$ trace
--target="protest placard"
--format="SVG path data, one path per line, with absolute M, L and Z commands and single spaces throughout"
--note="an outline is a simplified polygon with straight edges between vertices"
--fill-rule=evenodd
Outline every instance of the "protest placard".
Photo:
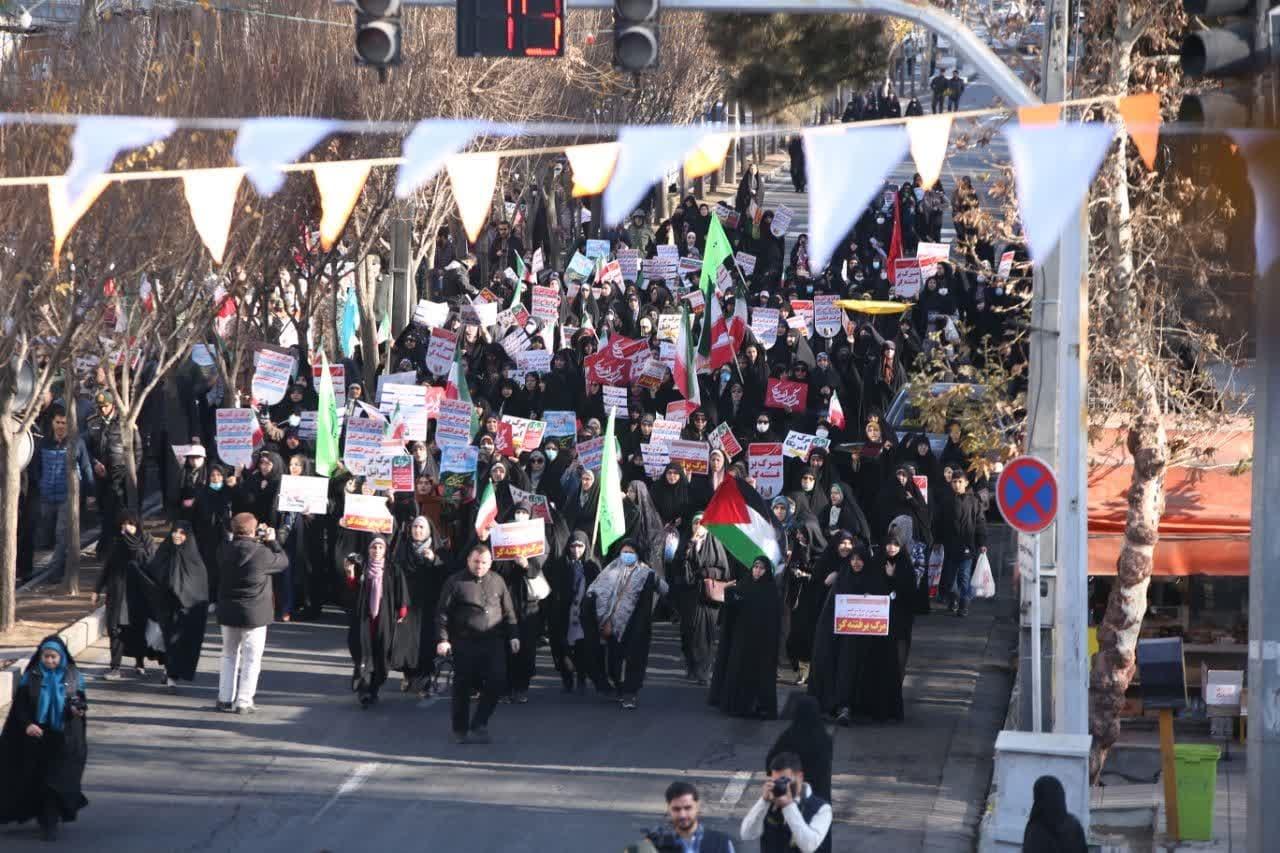
M 719 449 L 730 459 L 742 451 L 742 447 L 733 433 L 729 423 L 721 423 L 709 434 L 709 441 L 712 447 Z
M 922 268 L 920 262 L 917 258 L 897 258 L 894 262 L 894 277 L 893 296 L 902 299 L 915 299 L 919 294 L 922 284 Z
M 494 525 L 490 534 L 490 543 L 493 549 L 493 560 L 510 560 L 543 556 L 545 552 L 545 524 L 543 520 L 531 518 L 527 520 Z
M 654 422 L 650 440 L 652 442 L 666 444 L 679 439 L 683 428 L 683 421 L 656 418 Z
M 353 417 L 346 422 L 346 436 L 343 451 L 343 464 L 352 474 L 363 475 L 367 473 L 369 462 L 381 454 L 385 424 L 381 421 L 370 418 Z
M 530 507 L 532 519 L 550 520 L 550 508 L 547 496 L 523 490 L 511 484 L 509 487 L 513 503 L 527 503 Z
M 589 239 L 586 241 L 585 252 L 586 257 L 591 259 L 602 258 L 606 258 L 610 253 L 611 248 L 609 239 Z
M 441 484 L 446 502 L 453 503 L 469 500 L 475 496 L 475 479 L 479 448 L 468 444 L 442 445 L 441 464 Z
M 405 385 L 414 386 L 417 381 L 416 371 L 406 371 L 389 374 L 378 375 L 374 401 L 380 405 L 384 399 L 384 388 L 389 385 Z
M 256 350 L 254 358 L 255 368 L 251 384 L 251 394 L 256 401 L 270 405 L 275 405 L 283 399 L 293 373 L 296 361 L 293 355 L 267 349 Z
M 665 243 L 655 246 L 656 257 L 663 258 L 679 259 L 679 248 L 673 244 Z
M 193 362 L 198 366 L 204 368 L 213 367 L 215 363 L 215 357 L 214 348 L 208 344 L 200 343 L 192 346 L 190 356 Z M 93 367 L 97 365 L 99 359 L 95 356 L 89 366 Z M 85 357 L 76 358 L 78 371 L 80 359 Z
M 399 441 L 426 441 L 428 417 L 426 398 L 427 387 L 408 384 L 389 384 L 381 387 L 381 400 L 379 414 L 390 421 L 397 417 L 404 423 L 404 437 Z
M 495 325 L 498 311 L 498 305 L 496 301 L 490 302 L 482 302 L 477 299 L 473 303 L 473 308 L 478 325 L 482 327 L 487 327 Z
M 553 287 L 533 286 L 532 291 L 532 315 L 540 319 L 553 322 L 557 320 L 559 315 L 560 293 Z
M 687 476 L 706 474 L 708 470 L 710 448 L 705 441 L 685 440 L 675 440 L 670 442 L 668 446 L 671 462 L 679 464 L 683 467 Z
M 1002 279 L 1006 279 L 1010 276 L 1015 255 L 1014 250 L 1006 251 L 1001 254 L 997 271 L 997 276 Z
M 634 385 L 656 392 L 664 379 L 668 367 L 659 359 L 649 359 L 639 374 L 633 378 Z
M 577 449 L 579 460 L 585 468 L 598 472 L 601 468 L 603 451 L 603 436 L 577 443 Z
M 435 376 L 446 376 L 449 372 L 453 363 L 458 340 L 458 334 L 443 328 L 432 328 L 425 356 L 425 366 L 430 373 Z
M 392 483 L 392 456 L 382 455 L 369 460 L 366 467 L 364 484 L 380 492 L 390 492 Z
M 890 609 L 890 597 L 886 595 L 858 595 L 836 594 L 834 605 L 834 633 L 838 635 L 857 636 L 887 636 L 889 631 Z
M 799 316 L 804 318 L 806 327 L 812 328 L 814 323 L 814 302 L 810 299 L 791 299 L 790 304 L 794 315 Z
M 917 475 L 912 476 L 913 483 L 918 487 L 926 504 L 928 503 L 928 485 L 929 481 L 927 475 Z
M 391 457 L 392 475 L 391 492 L 413 492 L 415 487 L 414 478 L 414 468 L 412 456 L 402 454 Z
M 425 414 L 428 419 L 435 419 L 439 414 L 440 403 L 445 397 L 446 389 L 438 386 L 425 386 Z
M 658 315 L 657 334 L 657 338 L 661 341 L 668 341 L 673 343 L 678 340 L 681 318 L 680 313 L 664 313 Z
M 772 234 L 776 237 L 781 237 L 785 235 L 794 217 L 794 212 L 788 205 L 778 205 L 774 210 L 774 216 L 771 227 Z
M 624 387 L 606 385 L 602 387 L 603 405 L 606 414 L 616 409 L 616 417 L 620 419 L 629 418 L 628 409 L 628 389 Z
M 509 415 L 502 415 L 501 422 L 511 425 L 512 431 L 512 445 L 516 453 L 530 452 L 539 448 L 545 433 L 547 425 L 545 421 L 527 419 Z
M 576 251 L 567 267 L 566 273 L 576 275 L 581 278 L 586 278 L 590 277 L 594 270 L 594 263 L 590 258 Z
M 938 273 L 939 262 L 947 260 L 950 254 L 950 243 L 919 242 L 917 249 L 916 256 L 920 263 L 922 281 L 926 281 Z
M 329 364 L 329 371 L 335 395 L 335 401 L 339 411 L 344 410 L 346 403 L 346 388 L 345 365 L 339 364 Z M 312 365 L 313 388 L 318 392 L 321 381 L 322 365 Z
M 327 477 L 283 475 L 281 479 L 276 509 L 281 512 L 297 512 L 316 515 L 323 515 L 328 513 L 328 492 L 330 481 Z
M 751 331 L 766 350 L 770 349 L 776 344 L 779 327 L 780 312 L 776 309 L 759 307 L 751 308 Z
M 753 273 L 756 265 L 757 259 L 755 255 L 740 251 L 735 253 L 734 260 L 744 277 L 750 277 Z
M 836 304 L 837 296 L 833 294 L 819 294 L 814 296 L 814 325 L 818 334 L 825 338 L 832 338 L 839 334 L 842 327 L 841 318 L 842 310 Z
M 447 302 L 439 302 L 423 299 L 416 304 L 413 319 L 415 324 L 432 329 L 442 326 L 448 319 L 450 308 Z
M 677 278 L 678 258 L 666 257 L 645 258 L 642 263 L 646 279 L 650 281 L 670 280 Z
M 469 444 L 472 438 L 471 429 L 471 422 L 474 409 L 469 401 L 445 399 L 440 401 L 440 408 L 437 420 L 435 437 L 438 445 L 443 446 L 455 444 Z
M 720 220 L 725 229 L 731 231 L 738 228 L 740 218 L 736 209 L 724 202 L 718 202 L 713 210 L 713 212 Z
M 517 454 L 516 445 L 514 439 L 514 428 L 511 422 L 499 422 L 496 426 L 494 434 L 494 455 L 514 458 Z
M 682 298 L 688 303 L 691 314 L 696 317 L 703 313 L 706 304 L 703 292 L 695 289 L 688 292 Z
M 564 410 L 547 410 L 543 413 L 546 424 L 545 436 L 559 440 L 566 437 L 575 439 L 577 430 L 576 419 L 576 412 Z
M 347 529 L 384 535 L 392 533 L 394 526 L 394 520 L 388 508 L 386 497 L 378 495 L 366 495 L 359 493 L 346 493 L 344 497 L 343 514 L 339 525 Z
M 755 481 L 755 488 L 764 499 L 770 499 L 781 493 L 783 485 L 783 444 L 775 442 L 766 443 L 749 443 L 748 448 L 748 473 Z
M 683 277 L 691 274 L 696 275 L 700 274 L 702 263 L 701 258 L 687 256 L 679 259 L 677 270 L 679 276 Z
M 646 476 L 655 480 L 661 476 L 665 468 L 670 462 L 669 445 L 665 442 L 648 442 L 640 445 Z
M 602 282 L 608 282 L 620 286 L 624 284 L 622 269 L 620 263 L 616 260 L 603 265 L 600 270 L 599 279 Z M 576 290 L 567 297 L 572 299 L 576 294 Z
M 253 451 L 261 440 L 262 432 L 255 411 L 250 408 L 216 409 L 216 436 L 215 441 L 218 455 L 225 464 L 240 467 L 251 465 Z
M 300 437 L 305 441 L 315 441 L 317 433 L 316 430 L 316 411 L 305 411 L 301 413 L 301 422 L 298 428 Z
M 617 254 L 617 259 L 623 278 L 627 281 L 633 281 L 637 278 L 640 267 L 640 260 L 638 251 L 633 249 L 620 249 Z
M 524 329 L 514 327 L 501 339 L 500 344 L 508 355 L 513 359 L 519 353 L 530 348 L 532 342 Z
M 699 408 L 698 404 L 688 400 L 677 400 L 668 404 L 665 414 L 666 419 L 676 421 L 682 424 L 687 423 L 689 417 L 694 410 Z
M 787 435 L 783 444 L 783 456 L 790 458 L 805 460 L 817 436 L 792 430 Z
M 552 351 L 544 349 L 529 349 L 516 354 L 515 359 L 517 376 L 522 383 L 527 373 L 535 373 L 544 374 L 550 372 Z

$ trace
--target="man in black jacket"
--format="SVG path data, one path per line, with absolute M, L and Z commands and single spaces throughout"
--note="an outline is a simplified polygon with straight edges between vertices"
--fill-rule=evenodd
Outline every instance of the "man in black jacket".
M 276 538 L 275 530 L 265 524 L 260 526 L 252 513 L 239 513 L 232 518 L 233 541 L 224 544 L 218 554 L 219 590 L 217 613 L 223 639 L 223 649 L 217 709 L 223 711 L 249 715 L 255 712 L 254 700 L 268 626 L 273 619 L 272 575 L 282 572 L 288 567 L 288 560 Z
M 450 576 L 443 585 L 435 617 L 437 654 L 441 656 L 453 655 L 454 665 L 451 704 L 453 738 L 458 743 L 488 743 L 487 723 L 506 685 L 506 641 L 513 654 L 518 654 L 521 645 L 517 635 L 517 618 L 506 582 L 498 575 L 490 572 L 493 561 L 489 547 L 477 543 L 466 555 L 466 569 Z M 470 717 L 470 699 L 473 688 L 482 691 L 474 717 Z
M 967 492 L 968 480 L 965 470 L 959 469 L 953 476 L 951 483 L 954 494 L 951 501 L 944 504 L 947 510 L 939 517 L 935 538 L 944 548 L 944 564 L 938 593 L 940 600 L 947 602 L 951 611 L 962 617 L 967 615 L 968 602 L 972 597 L 970 580 L 977 553 L 986 553 L 986 530 L 982 505 L 977 495 Z
M 104 389 L 95 396 L 96 412 L 88 417 L 85 426 L 84 441 L 92 461 L 92 468 L 96 483 L 101 532 L 96 551 L 99 557 L 105 558 L 111 551 L 116 533 L 116 518 L 127 506 L 126 497 L 127 459 L 124 448 L 121 419 L 112 394 Z M 141 440 L 135 429 L 133 435 L 133 451 L 136 473 L 141 473 Z

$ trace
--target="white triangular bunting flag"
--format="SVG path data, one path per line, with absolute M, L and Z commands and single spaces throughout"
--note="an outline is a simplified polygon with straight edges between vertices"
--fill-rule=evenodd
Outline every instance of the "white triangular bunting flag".
M 495 152 L 452 157 L 446 164 L 451 186 L 468 239 L 473 242 L 478 238 L 491 210 L 500 158 Z
M 1015 178 L 1023 231 L 1031 258 L 1038 263 L 1043 263 L 1058 243 L 1062 229 L 1086 197 L 1091 183 L 1117 131 L 1112 125 L 1096 123 L 1062 123 L 1053 125 L 1007 125 L 1002 131 L 1009 143 Z
M 946 154 L 952 122 L 951 114 L 942 114 L 916 117 L 909 120 L 906 125 L 909 138 L 911 155 L 921 176 L 924 190 L 930 189 L 938 180 Z
M 317 164 L 312 171 L 321 200 L 322 214 L 319 228 L 321 246 L 324 251 L 329 251 L 342 233 L 364 186 L 371 168 L 370 160 Z
M 78 221 L 105 189 L 109 182 L 105 177 L 98 176 L 91 179 L 86 189 L 72 201 L 69 196 L 65 177 L 51 178 L 48 184 L 48 193 L 54 242 L 53 260 L 55 269 L 58 265 L 62 247 L 66 239 Z
M 1234 130 L 1229 134 L 1245 156 L 1249 183 L 1254 194 L 1255 214 L 1255 260 L 1258 276 L 1265 276 L 1280 257 L 1280 162 L 1275 155 L 1275 139 L 1272 131 Z
M 451 119 L 434 119 L 419 122 L 403 143 L 402 151 L 405 162 L 401 165 L 397 176 L 396 195 L 400 198 L 406 198 L 437 173 L 445 161 L 466 147 L 475 135 L 485 127 L 483 122 Z
M 565 148 L 565 154 L 571 167 L 573 186 L 572 194 L 574 198 L 600 194 L 607 185 L 618 157 L 619 146 L 613 142 L 578 145 Z
M 900 125 L 831 131 L 824 129 L 805 130 L 803 134 L 808 184 L 809 210 L 809 266 L 816 274 L 824 269 L 839 243 L 876 193 L 882 190 L 886 174 L 906 156 L 908 145 L 907 133 Z
M 72 161 L 65 175 L 68 200 L 73 204 L 80 195 L 88 190 L 94 178 L 108 170 L 120 152 L 148 146 L 171 135 L 177 126 L 176 121 L 169 119 L 129 118 L 114 116 L 88 116 L 78 120 L 76 128 L 71 139 Z
M 627 218 L 653 185 L 664 178 L 667 172 L 682 165 L 687 154 L 699 144 L 706 131 L 699 127 L 677 126 L 656 126 L 652 127 L 624 127 L 618 137 L 619 153 L 612 177 L 604 193 L 604 219 L 606 224 L 618 224 Z
M 260 195 L 271 196 L 283 186 L 285 176 L 279 167 L 293 163 L 312 149 L 338 126 L 333 120 L 305 118 L 257 118 L 246 120 L 242 123 L 235 142 L 233 151 L 236 162 L 245 168 L 252 183 Z
M 244 175 L 244 170 L 238 167 L 192 171 L 183 175 L 183 190 L 196 231 L 217 265 L 222 263 L 237 199 L 238 191 Z

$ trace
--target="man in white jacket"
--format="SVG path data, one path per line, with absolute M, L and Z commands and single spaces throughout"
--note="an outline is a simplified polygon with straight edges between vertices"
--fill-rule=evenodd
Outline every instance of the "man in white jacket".
M 804 782 L 803 768 L 799 757 L 793 753 L 781 753 L 769 764 L 769 778 L 764 784 L 762 795 L 743 819 L 740 830 L 742 839 L 746 841 L 759 839 L 761 853 L 784 853 L 796 848 L 802 853 L 829 853 L 831 846 L 829 835 L 832 819 L 832 806 L 812 793 L 811 787 Z

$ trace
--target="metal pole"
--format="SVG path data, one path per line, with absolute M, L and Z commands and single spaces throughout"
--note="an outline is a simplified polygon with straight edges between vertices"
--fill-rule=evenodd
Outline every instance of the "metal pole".
M 1030 603 L 1030 627 L 1032 682 L 1032 731 L 1039 734 L 1043 729 L 1042 695 L 1042 663 L 1040 657 L 1041 636 L 1040 631 L 1041 622 L 1040 567 L 1040 536 L 1036 534 L 1033 538 L 1033 560 L 1032 593 Z

